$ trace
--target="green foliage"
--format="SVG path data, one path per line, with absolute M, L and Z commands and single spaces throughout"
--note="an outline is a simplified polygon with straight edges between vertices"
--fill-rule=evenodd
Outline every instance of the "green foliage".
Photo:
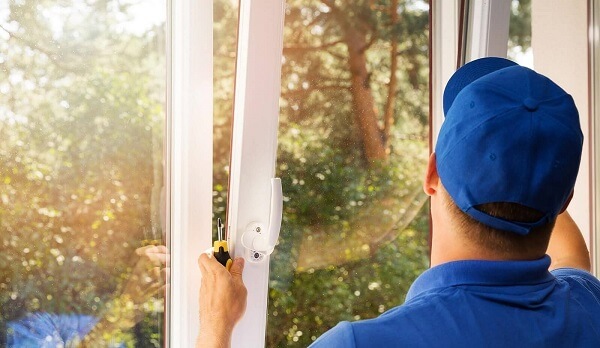
M 409 286 L 412 282 L 428 265 L 428 211 L 424 208 L 419 217 L 405 230 L 398 234 L 394 240 L 378 250 L 369 258 L 342 265 L 293 273 L 293 263 L 284 263 L 278 256 L 289 251 L 279 245 L 274 255 L 276 261 L 272 262 L 272 267 L 269 300 L 267 347 L 295 346 L 306 347 L 324 332 L 343 320 L 349 321 L 372 318 L 402 303 Z
M 513 0 L 511 8 L 509 32 L 509 48 L 520 47 L 520 51 L 525 51 L 531 47 L 531 37 L 532 33 L 531 24 L 531 0 Z

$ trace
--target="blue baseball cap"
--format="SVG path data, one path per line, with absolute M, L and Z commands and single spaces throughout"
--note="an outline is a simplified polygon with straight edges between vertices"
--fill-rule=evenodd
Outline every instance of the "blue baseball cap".
M 523 235 L 528 234 L 532 228 L 548 223 L 560 213 L 573 191 L 580 163 L 583 140 L 578 113 L 572 97 L 550 79 L 530 69 L 503 58 L 489 57 L 469 62 L 455 72 L 445 88 L 443 99 L 445 118 L 441 128 L 435 150 L 437 170 L 442 183 L 457 206 L 464 212 L 476 220 L 490 227 Z M 531 223 L 507 220 L 492 216 L 478 209 L 477 205 L 498 202 L 516 203 L 536 210 L 543 214 L 542 219 Z

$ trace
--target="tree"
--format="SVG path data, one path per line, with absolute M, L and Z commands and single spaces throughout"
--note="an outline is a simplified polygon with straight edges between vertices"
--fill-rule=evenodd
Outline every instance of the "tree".
M 303 268 L 357 259 L 375 251 L 412 220 L 425 202 L 419 180 L 403 180 L 413 171 L 423 172 L 427 157 L 428 81 L 427 63 L 428 17 L 419 1 L 357 2 L 342 6 L 331 1 L 289 2 L 284 50 L 281 128 L 291 130 L 280 142 L 280 162 L 289 162 L 282 174 L 283 180 L 290 179 L 286 192 L 311 194 L 311 201 L 290 198 L 289 210 L 311 218 L 312 232 L 301 241 Z M 350 220 L 344 231 L 345 236 L 336 240 L 329 229 L 344 220 Z M 328 242 L 339 247 L 326 254 L 321 253 L 313 246 Z M 394 212 L 385 217 L 375 212 L 381 208 Z M 373 238 L 373 226 L 377 226 L 379 238 Z M 303 158 L 303 153 L 312 152 L 319 155 Z M 329 172 L 338 172 L 329 178 L 321 180 Z M 304 181 L 303 185 L 294 185 L 295 179 Z M 329 144 L 319 144 L 326 137 Z M 296 167 L 306 167 L 294 173 Z

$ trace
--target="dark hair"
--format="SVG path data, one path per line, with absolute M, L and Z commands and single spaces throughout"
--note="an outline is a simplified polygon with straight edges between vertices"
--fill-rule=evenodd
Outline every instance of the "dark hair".
M 523 235 L 497 229 L 485 225 L 471 217 L 458 208 L 448 193 L 446 193 L 449 211 L 460 231 L 467 238 L 485 249 L 506 257 L 538 257 L 542 255 L 546 252 L 552 230 L 556 221 L 556 218 L 546 224 L 533 228 L 529 234 Z M 492 216 L 508 220 L 522 222 L 534 222 L 539 220 L 544 215 L 536 210 L 516 203 L 500 202 L 477 205 L 475 208 Z

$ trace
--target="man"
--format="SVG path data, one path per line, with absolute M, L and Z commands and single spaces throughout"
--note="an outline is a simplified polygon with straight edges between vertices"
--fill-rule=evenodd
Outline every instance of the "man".
M 431 268 L 418 277 L 409 290 L 405 303 L 376 318 L 352 323 L 342 322 L 314 342 L 315 347 L 600 347 L 600 282 L 589 273 L 590 259 L 580 232 L 565 210 L 572 196 L 579 165 L 583 140 L 577 111 L 571 96 L 547 78 L 505 59 L 489 57 L 470 62 L 458 70 L 449 81 L 444 93 L 445 121 L 441 129 L 435 151 L 429 161 L 423 190 L 431 197 L 431 212 L 433 224 Z M 244 264 L 237 262 L 231 276 L 215 266 L 216 261 L 201 255 L 200 266 L 208 284 L 201 291 L 202 342 L 208 342 L 226 330 L 226 338 L 243 312 L 244 299 L 236 303 L 235 316 L 210 318 L 205 310 L 219 303 L 216 294 L 229 292 L 227 300 L 242 292 L 241 273 Z M 218 284 L 217 290 L 210 289 L 211 284 Z

